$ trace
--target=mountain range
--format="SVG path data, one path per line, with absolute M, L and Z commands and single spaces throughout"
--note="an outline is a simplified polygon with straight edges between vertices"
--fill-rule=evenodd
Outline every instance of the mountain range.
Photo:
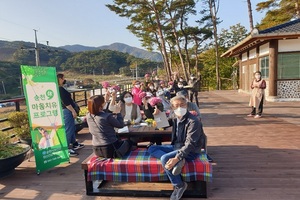
M 134 47 L 121 43 L 113 43 L 113 44 L 96 47 L 92 47 L 80 45 L 79 44 L 73 45 L 69 45 L 61 46 L 58 48 L 62 48 L 71 52 L 94 51 L 92 50 L 104 50 L 104 49 L 122 52 L 123 53 L 127 53 L 138 58 L 148 59 L 152 61 L 161 62 L 162 62 L 162 55 L 156 52 L 149 52 L 145 50 Z
M 123 53 L 127 53 L 138 58 L 147 59 L 157 62 L 162 62 L 162 57 L 160 53 L 154 52 L 149 52 L 145 50 L 134 47 L 121 43 L 112 43 L 114 44 L 96 47 L 84 46 L 79 44 L 73 45 L 68 45 L 57 47 L 51 47 L 49 48 L 57 50 L 61 49 L 66 50 L 70 52 L 81 52 L 85 51 L 104 50 L 104 49 L 122 52 Z M 34 43 L 21 41 L 12 41 L 14 42 L 4 41 L 0 40 L 0 61 L 13 61 L 13 55 L 16 51 L 18 49 L 25 48 L 29 49 L 30 48 L 34 50 Z M 40 49 L 41 48 L 48 48 L 47 46 L 39 44 Z

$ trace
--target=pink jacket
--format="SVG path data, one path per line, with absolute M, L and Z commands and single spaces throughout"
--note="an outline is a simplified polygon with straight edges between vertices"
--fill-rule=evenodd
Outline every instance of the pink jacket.
M 131 92 L 133 96 L 133 103 L 134 103 L 140 106 L 142 104 L 142 100 L 139 96 L 140 93 L 143 92 L 140 88 L 134 87 L 133 87 Z

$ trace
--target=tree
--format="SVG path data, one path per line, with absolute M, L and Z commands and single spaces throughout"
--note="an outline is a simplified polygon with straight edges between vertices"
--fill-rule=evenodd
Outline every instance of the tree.
M 259 11 L 267 11 L 265 16 L 262 20 L 260 24 L 256 26 L 261 30 L 269 28 L 289 21 L 290 20 L 294 18 L 299 18 L 299 4 L 298 0 L 269 0 L 267 1 L 261 2 L 256 5 L 256 10 Z
M 134 34 L 139 38 L 140 38 L 143 45 L 149 48 L 155 43 L 158 47 L 163 57 L 164 63 L 168 76 L 171 76 L 171 71 L 167 52 L 166 47 L 165 37 L 162 24 L 165 18 L 164 15 L 164 8 L 165 6 L 164 1 L 144 0 L 135 0 L 131 1 L 121 0 L 115 0 L 113 4 L 108 4 L 106 5 L 109 9 L 117 14 L 121 17 L 126 17 L 130 19 L 131 23 L 127 28 Z
M 229 30 L 223 28 L 218 36 L 219 40 L 219 47 L 218 52 L 221 54 L 227 51 L 231 47 L 237 44 L 241 40 L 247 37 L 247 31 L 245 27 L 239 24 L 235 24 L 237 25 L 231 26 Z M 218 83 L 215 81 L 217 75 L 215 72 L 215 48 L 216 47 L 212 46 L 206 50 L 199 55 L 199 60 L 202 66 L 202 78 L 210 82 L 210 87 L 216 88 Z M 231 85 L 222 84 L 222 80 L 228 80 L 232 78 L 231 76 L 233 71 L 232 65 L 236 62 L 236 58 L 219 58 L 219 62 L 220 82 L 221 84 L 220 89 L 227 89 L 233 85 L 229 84 Z
M 252 13 L 251 0 L 247 0 L 248 10 L 249 21 L 250 27 L 250 31 L 252 31 L 254 27 L 253 24 L 253 17 Z
M 197 14 L 195 7 L 197 1 L 191 0 L 135 0 L 131 1 L 121 0 L 115 0 L 113 4 L 105 5 L 111 10 L 120 16 L 129 18 L 131 22 L 127 28 L 135 35 L 139 38 L 143 46 L 150 50 L 155 46 L 159 49 L 163 57 L 165 70 L 169 79 L 173 72 L 172 66 L 177 66 L 187 79 L 191 71 L 190 70 L 191 58 L 189 54 L 189 46 L 198 38 L 188 35 L 191 28 L 196 28 L 188 25 L 189 16 Z M 196 34 L 199 36 L 201 34 L 206 34 L 206 32 Z
M 239 43 L 240 41 L 247 37 L 248 33 L 245 27 L 239 23 L 237 24 L 232 26 L 231 25 L 229 30 L 227 29 L 222 29 L 220 34 L 219 35 L 219 45 L 227 50 L 232 47 Z
M 213 28 L 214 45 L 215 53 L 215 62 L 216 80 L 216 88 L 217 90 L 221 89 L 221 82 L 219 68 L 219 46 L 218 41 L 217 24 L 219 23 L 218 20 L 217 15 L 219 7 L 219 1 L 217 0 L 205 0 L 206 4 L 208 4 L 209 12 L 209 16 L 211 20 Z

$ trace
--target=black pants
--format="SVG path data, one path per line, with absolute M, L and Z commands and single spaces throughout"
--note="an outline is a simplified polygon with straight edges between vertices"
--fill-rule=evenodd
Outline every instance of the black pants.
M 93 151 L 96 156 L 107 158 L 114 158 L 115 156 L 115 148 L 118 149 L 122 143 L 122 141 L 118 140 L 112 144 L 100 146 L 93 146 Z
M 251 114 L 253 115 L 257 115 L 261 116 L 263 112 L 263 106 L 264 96 L 263 96 L 259 105 L 258 110 L 256 110 L 256 108 L 252 106 L 252 109 Z
M 199 108 L 198 94 L 198 91 L 190 91 L 190 100 L 192 103 L 194 98 L 195 98 L 195 102 Z

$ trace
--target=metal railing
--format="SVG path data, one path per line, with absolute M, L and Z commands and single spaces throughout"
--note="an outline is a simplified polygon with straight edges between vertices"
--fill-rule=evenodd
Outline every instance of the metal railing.
M 81 106 L 86 106 L 87 104 L 87 100 L 89 96 L 88 93 L 95 94 L 95 90 L 98 90 L 96 89 L 82 89 L 78 90 L 68 91 L 70 92 L 73 99 L 73 100 Z M 21 107 L 19 106 L 24 105 L 26 108 L 25 101 L 25 97 L 23 96 L 24 97 L 11 98 L 13 99 L 0 100 L 0 105 L 2 105 L 0 109 L 1 111 L 2 107 L 4 107 L 8 106 L 12 107 L 14 104 L 15 108 L 14 111 L 21 111 Z M 1 126 L 0 131 L 7 131 L 12 129 L 15 127 L 7 126 L 6 127 L 2 127 Z M 0 119 L 0 124 L 4 124 L 3 123 L 8 121 L 8 118 L 6 117 Z M 100 88 L 100 93 L 102 96 L 102 91 Z

